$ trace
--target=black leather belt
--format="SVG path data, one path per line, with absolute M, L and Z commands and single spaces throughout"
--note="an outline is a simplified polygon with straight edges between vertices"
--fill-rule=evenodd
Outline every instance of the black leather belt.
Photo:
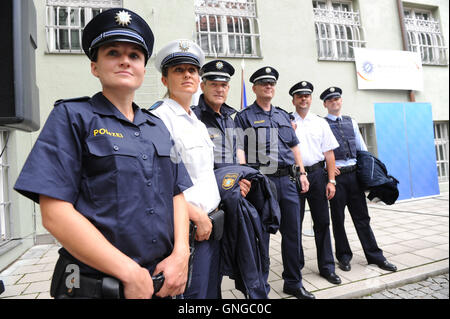
M 311 172 L 322 168 L 323 169 L 325 165 L 324 161 L 321 161 L 313 165 L 309 166 L 305 166 L 305 170 L 308 174 L 309 173 Z
M 290 174 L 291 167 L 287 166 L 289 167 L 286 167 L 278 168 L 276 172 L 272 174 L 265 174 L 265 175 L 273 177 L 277 177 L 286 176 Z
M 352 165 L 350 166 L 338 167 L 339 170 L 341 175 L 344 174 L 349 173 L 355 171 L 356 171 L 357 167 L 357 165 Z

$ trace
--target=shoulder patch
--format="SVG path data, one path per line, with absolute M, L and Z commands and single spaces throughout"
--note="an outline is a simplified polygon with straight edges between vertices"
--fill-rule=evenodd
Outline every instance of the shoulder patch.
M 276 106 L 275 107 L 275 108 L 289 115 L 289 113 L 285 110 L 280 107 Z
M 150 111 L 156 110 L 157 108 L 163 104 L 163 101 L 158 101 L 156 102 L 151 106 L 147 109 Z
M 81 97 L 66 99 L 61 99 L 57 100 L 54 104 L 54 107 L 58 106 L 60 104 L 67 102 L 85 102 L 91 99 L 91 97 L 87 96 L 83 96 L 85 97 Z

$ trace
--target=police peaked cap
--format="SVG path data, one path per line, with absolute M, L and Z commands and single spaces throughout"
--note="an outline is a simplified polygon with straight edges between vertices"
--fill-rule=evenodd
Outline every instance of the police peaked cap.
M 197 44 L 190 40 L 184 39 L 179 39 L 170 42 L 160 49 L 156 56 L 155 61 L 155 66 L 158 71 L 162 72 L 162 68 L 166 67 L 181 64 L 189 64 L 197 66 L 199 68 L 201 68 L 203 64 L 205 59 L 205 55 L 203 51 Z
M 235 73 L 235 70 L 231 64 L 223 60 L 213 60 L 203 65 L 200 71 L 200 74 L 203 80 L 218 81 L 228 82 L 233 74 Z
M 292 97 L 294 94 L 311 95 L 314 89 L 313 85 L 309 82 L 307 81 L 301 81 L 293 86 L 289 91 L 289 93 Z
M 341 97 L 342 91 L 343 90 L 338 87 L 331 87 L 327 89 L 320 95 L 320 99 L 324 101 L 328 100 L 329 99 L 337 97 Z
M 82 46 L 85 53 L 92 61 L 96 60 L 96 55 L 98 47 L 107 43 L 118 41 L 121 42 L 130 42 L 139 45 L 143 50 L 145 54 L 145 64 L 151 56 L 153 50 L 154 40 L 153 32 L 145 20 L 135 13 L 130 10 L 123 8 L 113 8 L 104 11 L 93 18 L 84 28 L 82 39 Z
M 272 67 L 268 66 L 261 68 L 254 72 L 251 76 L 249 80 L 251 83 L 262 82 L 277 82 L 279 75 L 278 71 Z

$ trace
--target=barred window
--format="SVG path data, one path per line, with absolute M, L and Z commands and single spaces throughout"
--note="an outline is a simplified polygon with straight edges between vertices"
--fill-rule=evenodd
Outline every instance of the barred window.
M 439 182 L 449 182 L 449 129 L 448 122 L 434 122 L 434 134 L 436 155 L 437 163 L 437 167 Z
M 433 11 L 410 8 L 404 8 L 405 22 L 405 27 L 407 32 L 408 50 L 415 52 L 420 52 L 423 64 L 440 65 L 447 65 L 448 63 L 447 50 L 441 30 L 439 21 L 433 17 Z
M 255 0 L 195 0 L 196 32 L 196 41 L 203 50 L 207 56 L 216 57 L 260 57 L 260 40 Z
M 344 0 L 313 0 L 313 10 L 317 43 L 318 59 L 321 60 L 349 61 L 354 61 L 354 53 L 353 48 L 365 47 L 366 41 L 363 40 L 364 31 L 361 24 L 359 12 L 353 10 L 352 1 Z
M 83 53 L 82 48 L 82 32 L 86 24 L 94 17 L 106 9 L 114 7 L 122 7 L 122 0 L 47 0 L 46 9 L 46 29 L 47 51 L 54 53 Z
M 9 132 L 7 131 L 0 130 L 0 247 L 11 238 L 12 229 L 11 231 L 10 208 L 9 193 L 8 170 L 9 167 L 8 162 L 7 151 L 7 147 Z

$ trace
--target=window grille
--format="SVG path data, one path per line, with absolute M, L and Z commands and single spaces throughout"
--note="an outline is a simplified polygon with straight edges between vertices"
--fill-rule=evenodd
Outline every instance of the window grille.
M 46 13 L 46 29 L 47 51 L 54 53 L 83 53 L 82 48 L 82 33 L 85 26 L 92 18 L 106 9 L 114 7 L 122 7 L 122 0 L 47 0 Z
M 434 134 L 436 155 L 438 176 L 440 182 L 449 182 L 449 129 L 448 122 L 435 122 L 434 125 Z
M 361 24 L 359 12 L 353 10 L 352 1 L 339 1 L 323 0 L 321 1 L 313 0 L 313 10 L 317 43 L 318 59 L 321 60 L 347 61 L 354 61 L 354 53 L 353 48 L 365 47 L 366 41 L 363 40 L 364 36 L 364 31 Z
M 448 65 L 448 50 L 445 44 L 443 36 L 441 32 L 440 24 L 438 20 L 433 18 L 433 14 L 431 11 L 421 10 L 410 8 L 404 8 L 405 22 L 405 27 L 407 32 L 408 50 L 415 52 L 420 52 L 423 64 L 440 65 Z
M 196 32 L 196 41 L 205 53 L 206 56 L 217 57 L 260 57 L 260 39 L 255 0 L 195 0 Z
M 7 151 L 7 147 L 9 132 L 0 130 L 0 246 L 11 238 L 11 231 L 10 208 L 11 204 L 9 200 L 9 194 L 8 171 L 9 167 L 8 162 Z
M 372 124 L 358 124 L 361 135 L 367 147 L 368 152 L 369 152 L 375 156 L 377 156 L 377 149 L 376 145 L 374 129 L 374 125 Z

